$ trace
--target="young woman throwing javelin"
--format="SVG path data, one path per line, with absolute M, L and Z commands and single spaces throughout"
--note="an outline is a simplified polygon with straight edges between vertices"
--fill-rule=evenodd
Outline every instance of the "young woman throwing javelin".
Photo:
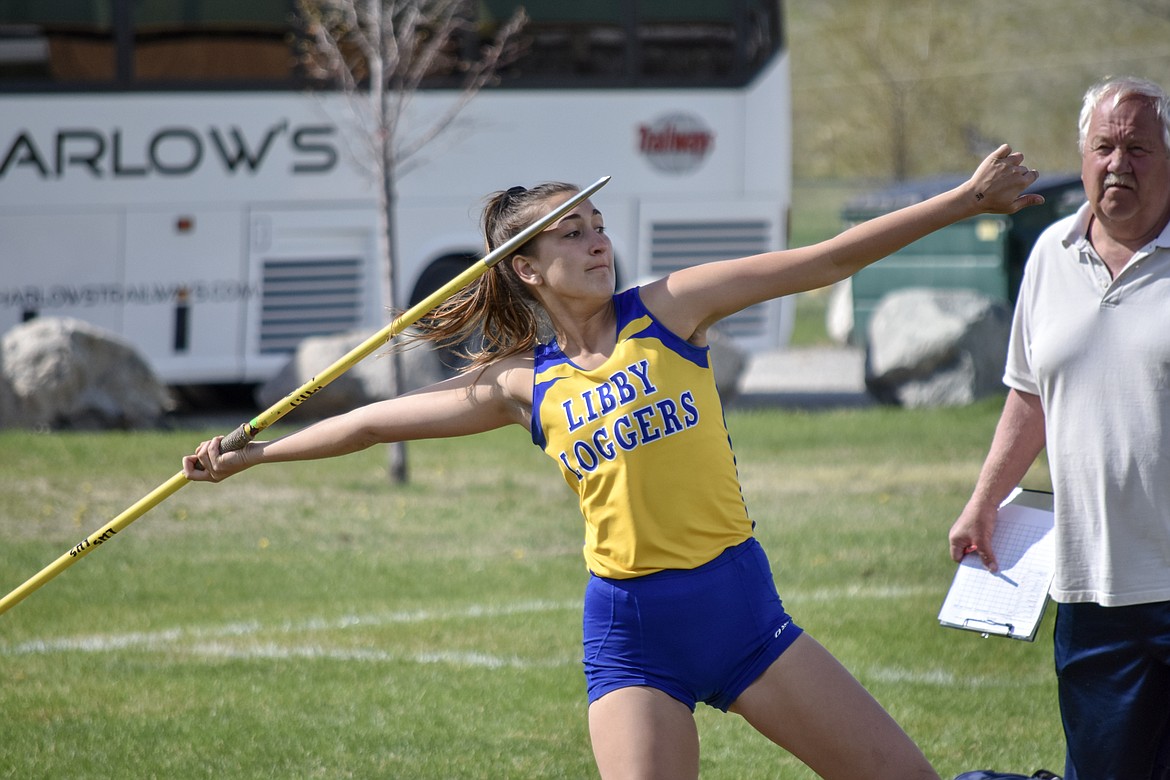
M 709 360 L 706 331 L 720 319 L 763 300 L 830 285 L 936 229 L 981 213 L 1012 213 L 1043 200 L 1022 192 L 1038 175 L 1006 144 L 984 160 L 967 183 L 929 200 L 866 222 L 818 245 L 689 267 L 641 287 L 615 294 L 614 256 L 601 213 L 588 199 L 426 318 L 423 339 L 455 344 L 482 332 L 483 344 L 461 375 L 400 397 L 371 404 L 274 440 L 250 442 L 241 450 L 221 453 L 217 436 L 182 461 L 190 480 L 219 481 L 256 464 L 340 456 L 384 442 L 472 434 L 509 425 L 521 426 L 557 462 L 566 481 L 577 492 L 586 524 L 585 557 L 590 575 L 584 600 L 584 654 L 593 752 L 602 778 L 697 778 L 700 743 L 692 711 L 698 701 L 739 715 L 825 778 L 937 778 L 922 752 L 853 677 L 785 613 L 747 511 Z M 577 191 L 573 186 L 553 183 L 495 193 L 484 208 L 483 227 L 490 251 Z

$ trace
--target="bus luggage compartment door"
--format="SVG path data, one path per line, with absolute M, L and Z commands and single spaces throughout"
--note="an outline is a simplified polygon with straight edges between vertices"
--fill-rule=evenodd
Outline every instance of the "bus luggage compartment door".
M 127 294 L 123 331 L 129 341 L 144 350 L 160 378 L 171 384 L 231 383 L 240 381 L 243 368 L 243 309 L 250 295 L 243 259 L 244 223 L 240 209 L 214 209 L 170 205 L 157 208 L 135 207 L 126 216 L 125 274 Z
M 371 335 L 384 324 L 383 285 L 380 275 L 377 215 L 374 209 L 268 210 L 251 212 L 249 247 L 249 285 L 257 294 L 249 301 L 246 340 L 246 373 L 251 381 L 266 381 L 286 363 L 304 338 L 358 330 Z
M 0 216 L 0 334 L 32 318 L 49 316 L 77 318 L 115 333 L 121 333 L 124 292 L 120 268 L 120 217 L 119 212 L 94 210 L 81 213 L 6 213 Z
M 685 201 L 643 201 L 639 210 L 638 229 L 639 240 L 638 267 L 639 280 L 658 278 L 678 269 L 703 263 L 747 256 L 784 248 L 783 206 L 777 201 L 749 201 L 713 202 L 707 200 Z M 718 326 L 742 348 L 751 353 L 786 347 L 794 325 L 795 305 L 791 296 L 761 303 L 734 314 L 722 321 Z

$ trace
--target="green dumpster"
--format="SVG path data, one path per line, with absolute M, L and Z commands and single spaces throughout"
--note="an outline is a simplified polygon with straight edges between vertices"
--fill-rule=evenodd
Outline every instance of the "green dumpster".
M 862 347 L 866 344 L 870 318 L 883 296 L 893 291 L 910 287 L 973 290 L 1014 304 L 1027 256 L 1039 235 L 1048 225 L 1075 211 L 1084 200 L 1083 186 L 1077 175 L 1041 177 L 1028 191 L 1045 195 L 1045 204 L 1026 209 L 1014 215 L 984 215 L 959 222 L 933 233 L 855 274 L 851 280 L 853 324 L 849 342 Z M 849 202 L 842 211 L 843 221 L 849 226 L 926 199 L 961 184 L 967 177 L 941 176 L 906 182 L 861 196 Z

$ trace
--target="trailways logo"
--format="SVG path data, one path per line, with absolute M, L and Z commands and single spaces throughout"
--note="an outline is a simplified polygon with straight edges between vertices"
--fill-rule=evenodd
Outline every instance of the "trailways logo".
M 108 132 L 95 128 L 62 128 L 43 137 L 24 128 L 0 147 L 0 180 L 18 171 L 32 172 L 41 179 L 62 179 L 73 173 L 84 173 L 96 179 L 122 179 L 155 176 L 183 176 L 193 174 L 213 158 L 229 173 L 259 173 L 275 148 L 283 146 L 291 174 L 318 174 L 333 171 L 339 160 L 335 127 L 331 125 L 294 125 L 287 118 L 250 137 L 237 126 L 208 128 L 204 131 L 191 127 L 176 126 L 159 128 L 139 142 L 129 143 L 119 127 Z
M 637 149 L 656 170 L 671 174 L 690 174 L 699 168 L 714 148 L 715 135 L 698 116 L 685 113 L 673 113 L 658 118 L 652 123 L 639 125 L 637 129 Z

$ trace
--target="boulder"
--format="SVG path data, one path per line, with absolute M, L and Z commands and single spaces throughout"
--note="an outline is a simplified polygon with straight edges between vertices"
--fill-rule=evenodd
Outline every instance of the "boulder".
M 1010 332 L 1012 312 L 1007 303 L 970 290 L 910 288 L 892 292 L 883 297 L 871 317 L 866 358 L 865 381 L 867 389 L 878 401 L 912 408 L 966 405 L 986 396 L 1004 392 L 1002 381 Z
M 0 425 L 11 427 L 66 429 L 141 428 L 155 427 L 173 406 L 173 401 L 165 385 L 159 381 L 146 361 L 136 350 L 113 334 L 86 322 L 70 318 L 45 317 L 35 319 L 10 329 L 0 341 Z
M 710 359 L 720 397 L 726 404 L 739 395 L 740 383 L 748 362 L 747 353 L 729 336 L 716 327 L 708 328 L 708 342 L 710 349 Z
M 385 346 L 364 359 L 316 393 L 297 410 L 297 414 L 317 419 L 345 412 L 366 404 L 392 397 L 390 386 L 390 346 Z M 264 410 L 272 406 L 325 370 L 369 338 L 369 332 L 348 332 L 304 339 L 286 364 L 269 380 L 257 388 L 255 396 L 257 404 Z M 436 351 L 428 343 L 416 342 L 400 352 L 405 392 L 443 380 L 450 375 Z
M 833 342 L 840 346 L 846 346 L 850 343 L 854 329 L 854 320 L 852 286 L 852 279 L 847 279 L 832 285 L 829 289 L 825 315 L 825 321 L 826 333 Z
M 3 358 L 3 352 L 0 348 L 0 428 L 12 425 L 20 410 L 20 402 L 12 385 L 6 374 Z

